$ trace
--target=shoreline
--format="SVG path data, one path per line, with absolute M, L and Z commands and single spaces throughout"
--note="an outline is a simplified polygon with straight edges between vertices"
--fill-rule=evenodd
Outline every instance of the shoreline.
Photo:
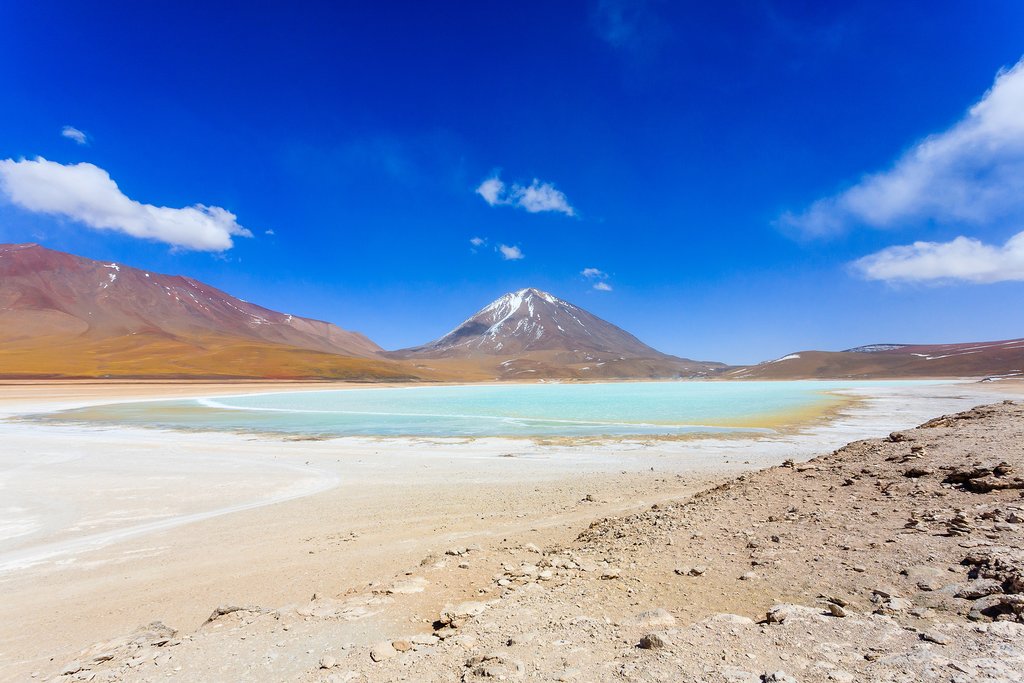
M 943 384 L 932 395 L 868 397 L 828 420 L 764 439 L 703 438 L 676 443 L 639 436 L 601 443 L 445 438 L 376 439 L 356 436 L 324 441 L 286 441 L 239 435 L 166 433 L 137 429 L 32 428 L 0 422 L 0 431 L 11 450 L 0 462 L 8 486 L 29 498 L 45 493 L 55 498 L 36 502 L 38 509 L 58 511 L 50 522 L 65 530 L 88 519 L 114 534 L 133 517 L 202 514 L 225 500 L 244 501 L 301 481 L 315 469 L 335 473 L 339 484 L 316 494 L 183 522 L 0 576 L 9 601 L 0 608 L 0 641 L 11 643 L 0 652 L 0 676 L 28 673 L 45 656 L 71 652 L 157 618 L 185 630 L 197 627 L 217 603 L 285 605 L 313 592 L 363 585 L 451 543 L 492 545 L 503 538 L 561 543 L 597 517 L 630 513 L 658 501 L 687 497 L 730 478 L 776 465 L 787 458 L 804 460 L 858 438 L 921 422 L 953 406 L 988 402 L 1023 387 Z M 59 405 L 67 395 L 12 396 L 0 388 L 0 412 L 18 411 L 17 405 Z M 282 482 L 280 464 L 297 467 L 295 480 Z M 25 550 L 38 532 L 1 552 Z M 35 472 L 23 468 L 32 456 L 40 459 Z M 47 461 L 77 452 L 77 459 Z M 110 396 L 77 399 L 109 401 Z
M 774 410 L 746 417 L 715 418 L 714 423 L 680 423 L 671 425 L 681 430 L 679 434 L 644 432 L 617 434 L 568 435 L 493 434 L 487 435 L 459 434 L 450 438 L 471 440 L 493 438 L 533 441 L 559 440 L 569 443 L 602 443 L 637 438 L 651 438 L 669 441 L 732 436 L 731 431 L 742 437 L 746 431 L 752 436 L 768 431 L 784 434 L 798 432 L 806 427 L 827 422 L 864 400 L 864 395 L 857 393 L 858 386 L 823 389 L 816 392 L 820 397 L 816 403 L 795 408 Z M 336 384 L 327 389 L 320 384 L 294 384 L 282 389 L 279 384 L 255 383 L 245 385 L 248 391 L 224 393 L 231 386 L 220 383 L 189 383 L 154 384 L 130 384 L 134 391 L 100 398 L 68 399 L 52 404 L 52 397 L 28 410 L 23 406 L 14 412 L 4 413 L 4 385 L 0 382 L 0 419 L 34 421 L 38 417 L 41 424 L 63 424 L 59 419 L 47 420 L 45 416 L 51 413 L 125 403 L 136 404 L 170 401 L 191 401 L 201 404 L 209 400 L 226 399 L 257 394 L 265 396 L 305 392 L 326 392 L 383 389 L 419 389 L 527 385 L 547 384 L 532 382 L 459 383 L 429 385 L 404 383 L 372 385 L 357 383 Z M 82 427 L 92 425 L 98 428 L 145 428 L 180 433 L 228 433 L 265 438 L 324 440 L 351 438 L 402 439 L 446 438 L 435 434 L 308 434 L 283 430 L 265 430 L 244 428 L 182 427 L 155 424 L 151 425 L 131 423 L 78 421 L 69 419 L 65 424 Z M 792 382 L 840 382 L 869 387 L 897 383 L 947 384 L 936 380 L 792 380 Z M 177 390 L 174 396 L 151 396 L 157 386 L 174 386 Z M 569 384 L 612 385 L 630 382 L 596 380 Z M 180 393 L 185 387 L 196 387 L 201 393 Z M 969 379 L 950 380 L 949 385 L 968 384 Z M 116 391 L 120 385 L 102 387 Z M 637 427 L 654 427 L 653 423 Z M 30 385 L 47 388 L 51 385 Z

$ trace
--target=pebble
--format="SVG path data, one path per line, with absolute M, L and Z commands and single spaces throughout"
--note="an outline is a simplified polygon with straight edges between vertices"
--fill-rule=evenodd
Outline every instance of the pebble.
M 655 632 L 644 635 L 640 640 L 638 646 L 642 649 L 661 649 L 667 647 L 669 644 L 667 637 L 663 634 Z
M 391 658 L 397 655 L 398 653 L 390 642 L 385 641 L 375 645 L 371 648 L 370 655 L 371 659 L 375 662 L 380 662 Z
M 320 659 L 319 664 L 320 669 L 329 669 L 333 668 L 337 665 L 337 661 L 334 657 L 329 655 L 325 655 Z

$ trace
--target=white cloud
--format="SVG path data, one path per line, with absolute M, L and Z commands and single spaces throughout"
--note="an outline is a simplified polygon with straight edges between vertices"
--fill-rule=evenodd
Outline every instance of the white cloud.
M 233 246 L 232 236 L 252 237 L 252 233 L 237 223 L 235 215 L 221 207 L 198 204 L 178 209 L 140 203 L 124 195 L 106 171 L 90 163 L 63 165 L 40 158 L 33 160 L 0 160 L 0 188 L 12 204 L 33 212 L 65 216 L 95 229 L 121 232 L 135 237 L 159 241 L 181 248 L 208 251 L 223 251 Z
M 87 144 L 87 136 L 83 131 L 71 126 L 64 126 L 61 132 L 61 135 L 66 138 L 70 139 L 81 145 Z
M 485 238 L 478 237 L 474 237 L 469 240 L 470 244 L 474 247 L 478 247 L 483 246 L 486 242 Z
M 925 282 L 962 281 L 974 283 L 991 283 L 1003 281 L 1024 280 L 1024 231 L 1013 236 L 1002 246 L 988 245 L 976 239 L 960 236 L 949 242 L 918 242 L 904 246 L 894 246 L 862 258 L 854 263 L 854 267 L 868 279 L 898 282 Z
M 504 244 L 498 245 L 498 250 L 502 256 L 503 259 L 508 260 L 519 260 L 524 258 L 524 255 L 521 249 L 517 246 L 509 246 Z
M 607 281 L 609 277 L 608 273 L 593 267 L 587 267 L 582 270 L 580 274 L 585 278 L 593 283 L 593 289 L 601 291 L 612 291 L 612 287 Z
M 837 195 L 818 200 L 801 213 L 784 213 L 777 223 L 810 236 L 832 234 L 859 224 L 880 228 L 896 227 L 913 222 L 962 222 L 981 225 L 1019 213 L 1024 207 L 1024 65 L 1023 59 L 1012 68 L 998 73 L 992 87 L 968 112 L 964 118 L 947 130 L 924 139 L 901 156 L 890 169 L 864 177 L 859 183 Z
M 508 203 L 503 197 L 505 190 L 505 184 L 497 177 L 492 177 L 482 182 L 475 191 L 491 206 Z
M 276 232 L 272 229 L 268 229 L 264 231 L 264 234 L 270 236 L 274 236 Z
M 517 206 L 531 213 L 548 212 L 559 212 L 569 216 L 575 216 L 575 210 L 569 203 L 565 194 L 555 188 L 553 184 L 535 179 L 528 186 L 514 184 L 509 188 L 499 177 L 495 176 L 484 180 L 475 190 L 490 206 L 505 205 Z
M 525 187 L 514 184 L 512 194 L 517 205 L 532 213 L 552 211 L 563 213 L 571 217 L 576 213 L 564 194 L 549 183 L 540 183 L 538 179 L 534 179 L 531 185 Z

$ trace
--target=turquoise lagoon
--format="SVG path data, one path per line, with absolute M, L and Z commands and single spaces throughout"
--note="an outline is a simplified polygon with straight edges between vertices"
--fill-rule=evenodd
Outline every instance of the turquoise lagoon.
M 190 430 L 246 432 L 319 437 L 367 436 L 464 437 L 525 437 L 663 435 L 756 431 L 804 419 L 842 401 L 840 392 L 871 393 L 871 388 L 945 383 L 925 381 L 864 381 L 674 382 L 567 383 L 354 388 L 317 391 L 289 391 L 208 398 L 145 401 L 95 406 L 47 414 L 38 420 Z

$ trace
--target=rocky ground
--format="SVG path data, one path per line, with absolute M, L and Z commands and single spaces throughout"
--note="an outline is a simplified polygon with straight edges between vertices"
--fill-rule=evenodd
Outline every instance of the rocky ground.
M 35 677 L 63 681 L 489 681 L 1022 681 L 1024 670 L 1024 405 L 1006 402 L 936 419 L 885 439 L 854 442 L 832 454 L 743 476 L 681 502 L 657 505 L 631 517 L 593 521 L 573 542 L 539 548 L 528 538 L 497 539 L 491 546 L 447 547 L 381 582 L 313 596 L 308 603 L 278 608 L 222 605 L 198 631 L 186 635 L 156 622 L 121 639 L 101 643 Z

